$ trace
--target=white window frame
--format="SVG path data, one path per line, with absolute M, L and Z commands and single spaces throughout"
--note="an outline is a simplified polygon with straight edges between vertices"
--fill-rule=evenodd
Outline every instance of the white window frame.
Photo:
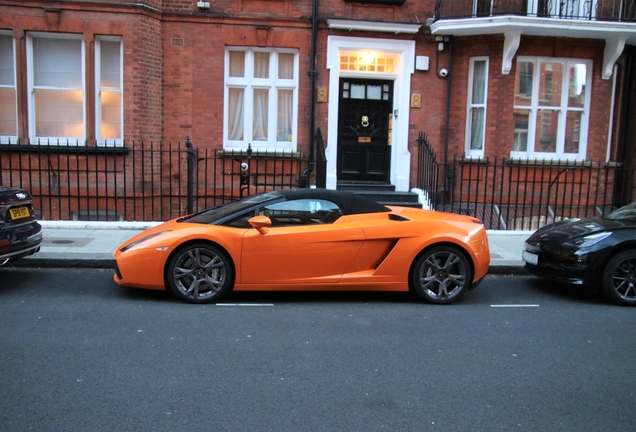
M 27 34 L 27 69 L 28 73 L 27 77 L 28 93 L 28 103 L 29 137 L 32 144 L 55 145 L 59 144 L 64 145 L 79 145 L 84 146 L 86 143 L 86 132 L 87 128 L 86 121 L 86 68 L 85 45 L 82 34 L 71 34 L 36 32 L 31 32 Z M 33 38 L 44 38 L 73 39 L 81 41 L 81 60 L 82 92 L 83 96 L 82 109 L 83 134 L 81 138 L 75 137 L 36 136 L 35 90 L 34 79 L 34 63 Z M 50 87 L 54 90 L 61 89 L 68 89 L 61 87 Z
M 469 75 L 467 97 L 467 102 L 465 140 L 465 152 L 466 156 L 480 158 L 484 157 L 485 146 L 486 142 L 486 128 L 488 92 L 489 72 L 489 57 L 485 56 L 479 57 L 471 57 L 469 60 Z M 483 104 L 473 103 L 473 91 L 475 83 L 474 76 L 474 70 L 476 62 L 485 62 L 484 99 Z M 480 131 L 482 142 L 482 149 L 471 149 L 471 144 L 473 132 L 472 125 L 472 110 L 480 108 L 484 110 L 484 121 Z
M 123 105 L 124 101 L 123 92 L 123 55 L 124 51 L 123 46 L 123 38 L 114 36 L 98 36 L 95 41 L 95 111 L 96 119 L 95 117 L 96 138 L 98 146 L 106 146 L 108 145 L 123 146 L 124 138 L 124 120 Z M 101 41 L 120 42 L 120 65 L 119 63 L 120 75 L 119 90 L 103 90 L 100 85 L 101 83 Z M 111 138 L 102 138 L 102 92 L 118 92 L 120 95 L 120 137 L 115 139 Z
M 0 84 L 0 88 L 8 88 L 14 90 L 15 97 L 15 101 L 14 106 L 16 122 L 15 123 L 15 129 L 16 133 L 12 135 L 8 135 L 0 133 L 0 138 L 2 141 L 1 143 L 9 142 L 13 143 L 17 143 L 18 129 L 18 122 L 17 99 L 17 83 L 16 60 L 16 44 L 15 39 L 12 32 L 8 31 L 0 31 L 0 36 L 10 36 L 12 41 L 12 49 L 13 71 L 13 85 Z
M 527 134 L 527 151 L 517 151 L 511 150 L 511 158 L 523 159 L 527 158 L 534 159 L 557 160 L 584 160 L 586 156 L 588 136 L 590 105 L 591 107 L 593 61 L 586 59 L 518 56 L 517 62 L 517 71 L 519 62 L 530 62 L 534 64 L 531 101 L 530 105 L 516 105 L 513 100 L 513 109 L 528 110 L 529 116 Z M 540 62 L 562 62 L 564 66 L 563 80 L 561 84 L 561 98 L 559 107 L 539 106 L 540 77 Z M 558 112 L 558 123 L 556 149 L 555 153 L 547 152 L 538 152 L 534 150 L 536 134 L 537 111 L 541 109 L 545 110 L 551 108 Z M 582 108 L 568 107 L 569 85 L 569 69 L 572 64 L 586 64 L 585 101 Z M 567 110 L 582 112 L 581 121 L 579 125 L 579 153 L 564 153 L 567 114 Z
M 299 71 L 299 49 L 239 47 L 228 47 L 225 51 L 225 57 L 224 74 L 225 78 L 224 99 L 223 148 L 230 150 L 246 150 L 249 144 L 254 151 L 267 150 L 287 152 L 295 152 L 297 148 L 298 136 L 298 93 Z M 253 114 L 251 107 L 253 106 L 253 89 L 269 89 L 268 108 L 268 141 L 254 141 L 252 136 Z M 229 88 L 244 88 L 244 97 L 243 140 L 230 140 L 228 136 L 229 124 Z M 293 90 L 292 103 L 292 139 L 288 141 L 277 141 L 278 90 Z M 254 52 L 266 52 L 270 54 L 269 71 L 269 79 L 253 78 Z M 294 79 L 278 79 L 278 55 L 282 54 L 294 54 Z M 241 51 L 245 53 L 245 66 L 244 77 L 230 77 L 230 51 Z

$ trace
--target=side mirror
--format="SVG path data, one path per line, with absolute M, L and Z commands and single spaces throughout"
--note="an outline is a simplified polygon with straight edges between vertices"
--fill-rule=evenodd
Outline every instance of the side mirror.
M 270 218 L 266 216 L 256 216 L 249 219 L 248 223 L 260 233 L 264 235 L 268 233 L 269 227 L 273 224 Z

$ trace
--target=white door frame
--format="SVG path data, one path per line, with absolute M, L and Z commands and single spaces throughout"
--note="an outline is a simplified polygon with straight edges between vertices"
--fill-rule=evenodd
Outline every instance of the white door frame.
M 390 181 L 395 186 L 397 191 L 408 191 L 410 184 L 411 155 L 408 149 L 409 117 L 410 109 L 410 92 L 411 76 L 414 72 L 415 54 L 415 41 L 373 38 L 367 38 L 336 36 L 328 36 L 327 53 L 327 67 L 329 71 L 328 127 L 326 155 L 327 162 L 326 185 L 327 189 L 336 189 L 337 183 L 337 160 L 339 104 L 339 80 L 342 75 L 351 78 L 374 78 L 394 81 L 393 98 L 393 110 L 394 114 L 391 147 Z M 391 73 L 378 73 L 346 71 L 341 72 L 339 68 L 340 51 L 369 51 L 390 53 L 397 56 L 395 63 L 395 70 Z

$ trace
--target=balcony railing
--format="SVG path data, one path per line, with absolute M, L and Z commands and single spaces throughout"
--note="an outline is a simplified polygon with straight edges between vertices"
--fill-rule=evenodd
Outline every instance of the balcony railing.
M 486 17 L 508 15 L 573 20 L 619 21 L 636 22 L 636 0 L 436 0 L 435 20 Z

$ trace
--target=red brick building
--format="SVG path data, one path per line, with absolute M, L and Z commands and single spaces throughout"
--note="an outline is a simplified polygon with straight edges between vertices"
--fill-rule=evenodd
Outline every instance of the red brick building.
M 314 131 L 322 130 L 326 159 L 326 187 L 334 188 L 343 183 L 385 183 L 405 192 L 416 185 L 417 134 L 424 131 L 441 160 L 463 157 L 479 160 L 489 157 L 562 161 L 612 161 L 634 166 L 636 143 L 636 49 L 636 0 L 568 0 L 564 2 L 537 0 L 287 0 L 109 0 L 0 0 L 0 146 L 51 146 L 69 142 L 88 147 L 117 147 L 133 141 L 177 142 L 189 137 L 200 148 L 262 151 L 310 155 L 315 152 Z

